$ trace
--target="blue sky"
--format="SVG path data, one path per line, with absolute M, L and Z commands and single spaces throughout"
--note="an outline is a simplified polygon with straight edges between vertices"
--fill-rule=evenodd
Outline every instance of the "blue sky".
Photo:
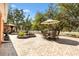
M 35 15 L 37 11 L 44 12 L 45 12 L 45 9 L 46 11 L 48 7 L 48 3 L 10 3 L 12 4 L 8 4 L 13 8 L 23 9 L 25 13 L 25 15 L 31 14 L 30 15 L 30 17 L 34 18 Z

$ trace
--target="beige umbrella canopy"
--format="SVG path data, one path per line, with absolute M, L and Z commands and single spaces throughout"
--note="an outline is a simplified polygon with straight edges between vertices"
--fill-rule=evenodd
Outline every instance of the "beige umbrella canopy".
M 11 26 L 16 27 L 16 25 L 12 24 L 10 24 L 4 23 L 5 26 Z
M 49 19 L 45 21 L 40 24 L 49 24 L 47 25 L 52 24 L 56 24 L 60 22 L 61 21 Z

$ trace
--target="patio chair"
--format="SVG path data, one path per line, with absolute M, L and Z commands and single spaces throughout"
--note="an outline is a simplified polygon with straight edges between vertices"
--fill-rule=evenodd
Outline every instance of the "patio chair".
M 5 41 L 9 41 L 10 39 L 8 33 L 9 32 L 4 32 L 4 39 Z

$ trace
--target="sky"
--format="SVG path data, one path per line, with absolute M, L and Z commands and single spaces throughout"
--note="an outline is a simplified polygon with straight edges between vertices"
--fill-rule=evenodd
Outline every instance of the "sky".
M 29 13 L 30 15 L 31 16 L 29 17 L 34 18 L 35 15 L 37 11 L 44 12 L 47 10 L 49 4 L 47 3 L 10 3 L 9 5 L 13 8 L 23 9 L 23 12 L 24 10 L 26 17 Z

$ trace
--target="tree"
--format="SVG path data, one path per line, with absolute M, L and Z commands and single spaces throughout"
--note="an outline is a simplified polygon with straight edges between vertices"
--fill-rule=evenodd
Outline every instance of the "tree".
M 52 5 L 53 7 L 53 4 L 49 4 L 48 8 L 45 14 L 44 14 L 47 19 L 54 19 L 54 11 Z
M 14 19 L 13 14 L 14 16 L 13 9 L 11 7 L 8 9 L 8 14 L 7 21 L 8 25 L 9 23 L 14 24 Z
M 25 16 L 23 10 L 21 9 L 22 10 L 15 9 L 13 10 L 14 14 L 14 17 L 13 15 L 15 22 L 17 32 L 18 30 L 22 30 L 23 25 L 22 27 L 22 25 L 24 21 Z
M 79 13 L 79 4 L 75 3 L 70 3 L 72 4 L 60 4 L 60 7 L 64 10 L 65 14 L 63 15 L 66 15 L 68 19 L 69 24 L 72 30 L 76 30 L 78 28 L 79 24 L 78 21 L 79 23 L 79 15 L 78 17 Z M 65 17 L 64 16 L 64 18 L 65 18 Z
M 35 16 L 35 19 L 32 24 L 32 29 L 39 30 L 43 29 L 41 28 L 42 26 L 41 27 L 41 22 L 42 22 L 47 19 L 44 18 L 44 16 L 41 12 L 37 12 Z
M 23 24 L 24 30 L 28 32 L 30 29 L 31 31 L 31 25 L 32 27 L 31 20 L 33 19 L 28 17 L 31 15 L 28 15 Z
M 32 25 L 31 23 L 32 17 L 31 19 L 29 14 L 26 19 L 25 17 L 25 13 L 24 15 L 23 9 L 16 9 L 18 8 L 15 9 L 9 8 L 8 15 L 8 19 L 7 23 L 15 24 L 16 26 L 16 30 L 17 32 L 21 30 L 27 31 L 25 30 L 30 30 Z

